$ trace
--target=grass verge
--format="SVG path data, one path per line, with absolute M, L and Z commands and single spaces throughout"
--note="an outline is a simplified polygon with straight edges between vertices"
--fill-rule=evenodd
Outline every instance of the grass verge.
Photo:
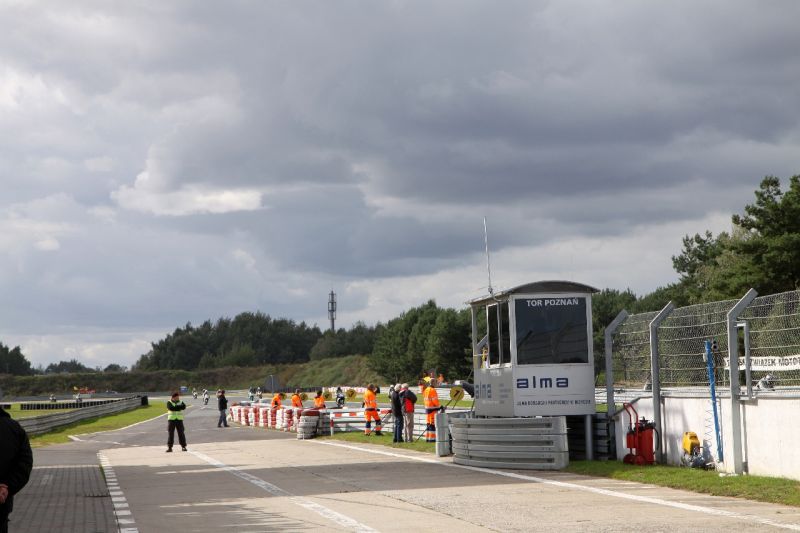
M 137 407 L 137 409 L 109 416 L 87 419 L 41 435 L 34 435 L 30 437 L 32 447 L 41 447 L 50 445 L 70 442 L 69 435 L 74 435 L 119 429 L 135 423 L 157 417 L 165 412 L 163 404 Z
M 385 433 L 381 436 L 373 435 L 367 436 L 360 432 L 354 431 L 348 432 L 336 433 L 332 436 L 321 437 L 321 438 L 348 442 L 376 444 L 398 449 L 404 449 L 434 453 L 435 451 L 435 443 L 428 443 L 423 440 L 419 440 L 412 442 L 392 443 L 392 435 Z
M 636 466 L 614 461 L 571 461 L 566 471 L 578 474 L 638 482 L 718 496 L 744 498 L 750 500 L 800 507 L 800 482 L 790 479 L 759 476 L 720 476 L 719 472 L 668 466 Z

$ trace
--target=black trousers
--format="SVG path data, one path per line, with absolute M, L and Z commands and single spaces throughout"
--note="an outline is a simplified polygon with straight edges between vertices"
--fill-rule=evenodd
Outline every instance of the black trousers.
M 179 444 L 183 447 L 187 446 L 184 429 L 184 425 L 182 420 L 168 420 L 168 448 L 171 449 L 174 443 L 174 433 L 177 428 Z

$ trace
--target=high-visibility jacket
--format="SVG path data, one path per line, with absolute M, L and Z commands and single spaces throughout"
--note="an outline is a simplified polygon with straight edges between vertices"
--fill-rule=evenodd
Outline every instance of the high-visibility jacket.
M 272 408 L 281 407 L 282 403 L 281 402 L 281 398 L 279 393 L 276 393 L 273 398 L 271 404 Z
M 303 406 L 302 401 L 299 395 L 298 394 L 294 394 L 291 398 L 292 404 L 293 407 L 302 408 Z
M 325 400 L 323 396 L 316 396 L 314 399 L 314 407 L 317 408 L 324 408 L 326 407 L 325 402 Z
M 168 420 L 183 420 L 183 411 L 186 407 L 183 401 L 174 402 L 170 399 L 167 403 L 168 415 Z
M 377 405 L 376 396 L 374 392 L 370 390 L 366 390 L 364 393 L 363 398 L 365 410 L 377 410 Z
M 440 408 L 438 396 L 434 387 L 429 386 L 425 388 L 423 393 L 424 405 L 427 412 L 432 412 L 432 411 Z

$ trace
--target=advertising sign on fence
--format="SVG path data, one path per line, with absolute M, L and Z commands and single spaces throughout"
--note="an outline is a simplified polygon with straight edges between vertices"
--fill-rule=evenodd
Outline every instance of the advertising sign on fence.
M 795 370 L 800 370 L 800 353 L 799 355 L 752 357 L 750 359 L 752 371 L 772 371 Z M 745 358 L 739 358 L 739 370 L 746 370 Z M 728 358 L 725 361 L 725 368 L 729 369 Z

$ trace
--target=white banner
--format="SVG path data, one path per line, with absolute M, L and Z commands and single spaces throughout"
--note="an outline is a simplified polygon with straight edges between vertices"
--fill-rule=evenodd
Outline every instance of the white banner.
M 800 355 L 792 355 L 790 356 L 778 356 L 756 357 L 750 357 L 752 371 L 777 371 L 800 370 Z M 746 370 L 744 358 L 739 358 L 739 370 Z M 726 369 L 729 367 L 727 358 L 724 365 Z

